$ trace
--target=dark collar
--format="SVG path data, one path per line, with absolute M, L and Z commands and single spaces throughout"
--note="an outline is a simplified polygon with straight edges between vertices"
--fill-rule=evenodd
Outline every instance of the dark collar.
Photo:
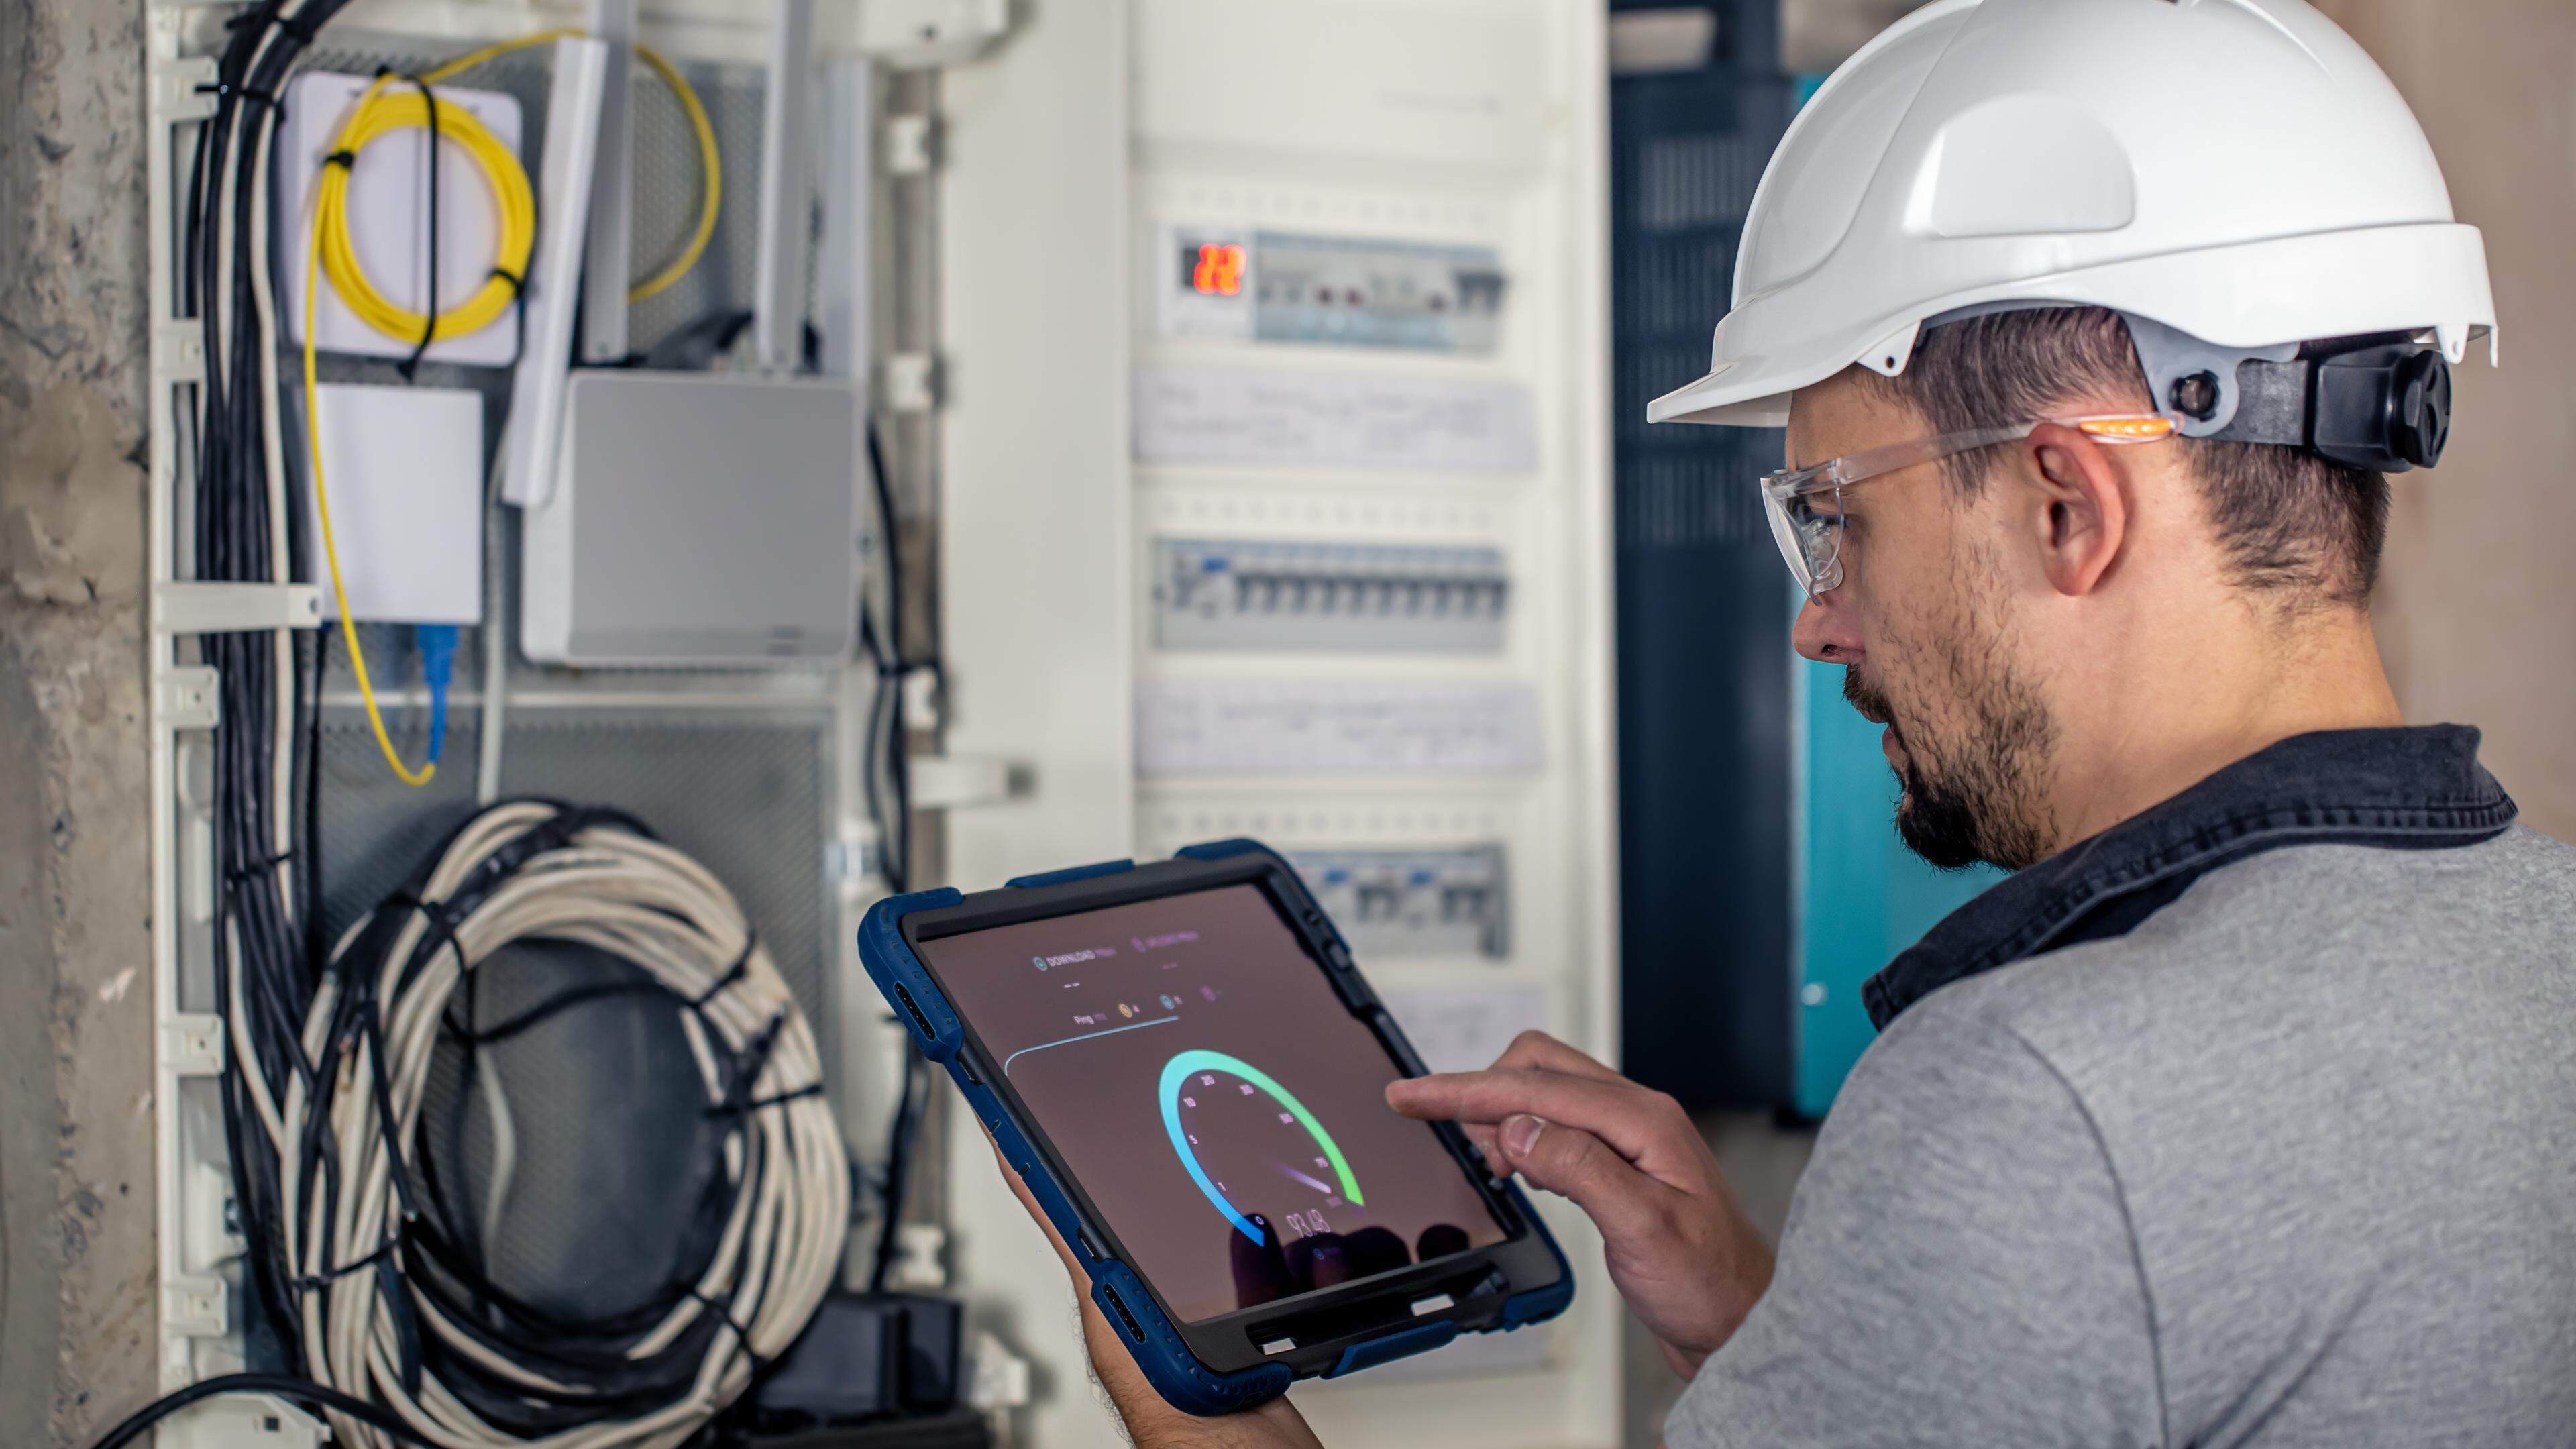
M 2266 850 L 2295 844 L 2340 843 L 2399 849 L 2436 849 L 2474 843 L 2500 834 L 2515 819 L 2518 808 L 2476 758 L 2479 730 L 2465 725 L 2320 731 L 2287 738 L 2216 773 L 2148 810 L 2003 881 L 1955 911 L 1864 985 L 1862 1001 L 1881 1030 L 1912 1003 L 1954 981 L 2077 942 L 2123 935 L 2211 870 Z

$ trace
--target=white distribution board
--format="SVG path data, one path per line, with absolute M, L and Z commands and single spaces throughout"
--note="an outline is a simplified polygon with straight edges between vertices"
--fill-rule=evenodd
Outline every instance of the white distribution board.
M 942 407 L 942 573 L 949 751 L 1012 760 L 1036 785 L 1024 798 L 948 813 L 949 881 L 967 890 L 1085 860 L 1159 856 L 1190 842 L 1245 834 L 1313 860 L 1489 855 L 1509 868 L 1484 896 L 1425 883 L 1388 918 L 1468 921 L 1362 962 L 1442 1064 L 1470 1064 L 1533 1024 L 1615 1060 L 1616 952 L 1610 685 L 1605 12 L 1580 0 L 1104 0 L 1025 7 L 1009 44 L 943 78 L 941 315 L 955 388 Z M 1332 1449 L 1566 1449 L 1620 1441 L 1620 1308 L 1582 1214 L 1549 1197 L 1537 1203 L 1574 1265 L 1580 1290 L 1561 1320 L 1291 1393 Z M 1037 1449 L 1118 1445 L 1073 1333 L 1062 1271 L 969 1130 L 951 1144 L 953 1259 L 962 1296 L 1037 1365 L 1040 1398 L 1011 1428 Z M 1507 626 L 1435 639 L 1396 621 L 1409 596 L 1370 583 L 1384 549 L 1484 550 L 1507 565 Z M 1172 631 L 1172 545 L 1214 541 L 1298 565 L 1246 603 L 1268 631 Z M 1460 331 L 1470 259 L 1478 316 Z

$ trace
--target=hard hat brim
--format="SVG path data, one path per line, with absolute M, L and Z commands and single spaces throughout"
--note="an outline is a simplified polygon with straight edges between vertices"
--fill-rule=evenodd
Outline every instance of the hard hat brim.
M 2141 257 L 1945 294 L 1840 335 L 1814 335 L 1798 325 L 1795 310 L 1803 301 L 1794 288 L 1754 298 L 1732 311 L 1717 331 L 1717 358 L 1704 376 L 1648 403 L 1648 420 L 1753 427 L 1785 427 L 1793 394 L 1859 364 L 1890 375 L 1903 371 L 1922 323 L 1954 310 L 2010 300 L 2096 306 L 2149 318 L 2218 346 L 2250 348 L 2383 331 L 2433 331 L 2448 359 L 2459 363 L 2473 334 L 2493 332 L 2495 312 L 2480 235 L 2475 227 L 2443 222 L 2325 232 Z

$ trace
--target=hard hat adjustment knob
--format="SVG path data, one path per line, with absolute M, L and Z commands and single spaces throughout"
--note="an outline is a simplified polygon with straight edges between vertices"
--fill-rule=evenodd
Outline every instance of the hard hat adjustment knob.
M 2219 378 L 2214 372 L 2200 371 L 2177 378 L 2172 384 L 2170 402 L 2175 410 L 2196 419 L 2206 420 L 2215 414 L 2220 398 Z
M 2436 466 L 2446 446 L 2451 406 L 2451 378 L 2446 358 L 2438 351 L 2419 351 L 2398 364 L 2392 381 L 2390 451 L 2415 466 Z
M 2448 362 L 2439 350 L 2372 337 L 2314 358 L 2308 450 L 2346 466 L 2381 472 L 2400 472 L 2436 464 L 2447 441 L 2451 400 Z

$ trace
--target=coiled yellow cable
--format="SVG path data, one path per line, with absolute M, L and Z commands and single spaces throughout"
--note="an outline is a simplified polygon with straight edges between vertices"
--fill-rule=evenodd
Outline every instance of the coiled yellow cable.
M 396 76 L 379 76 L 351 107 L 317 186 L 305 281 L 302 361 L 310 472 L 343 637 L 375 741 L 395 775 L 412 788 L 426 785 L 437 772 L 434 759 L 415 770 L 404 763 L 385 726 L 347 601 L 336 549 L 319 440 L 315 300 L 319 277 L 327 274 L 336 293 L 359 319 L 383 334 L 408 342 L 429 342 L 473 333 L 499 320 L 518 299 L 534 244 L 535 202 L 526 171 L 515 154 L 463 106 L 434 106 L 417 90 L 387 90 Z M 493 273 L 472 296 L 432 317 L 389 301 L 374 287 L 357 258 L 348 224 L 347 191 L 356 156 L 365 146 L 392 132 L 416 127 L 428 129 L 462 147 L 491 186 L 499 225 Z M 695 265 L 712 239 L 722 203 L 721 161 L 712 125 L 695 91 L 663 56 L 638 44 L 636 53 L 672 91 L 690 121 L 700 149 L 703 177 L 701 214 L 690 238 L 674 261 L 627 292 L 630 304 L 671 287 Z M 555 29 L 496 44 L 453 59 L 419 77 L 421 85 L 433 85 L 500 56 L 581 32 Z
M 352 106 L 323 168 L 316 195 L 315 223 L 321 270 L 350 312 L 382 334 L 409 342 L 434 341 L 475 333 L 499 320 L 518 299 L 535 239 L 535 201 L 528 177 L 514 153 L 465 107 L 451 104 L 435 106 L 417 89 L 387 89 L 394 76 L 379 76 Z M 496 208 L 497 238 L 492 273 L 478 291 L 433 318 L 384 298 L 367 276 L 356 254 L 347 213 L 349 185 L 355 158 L 368 145 L 397 130 L 433 127 L 439 137 L 456 143 L 482 173 L 491 190 Z

